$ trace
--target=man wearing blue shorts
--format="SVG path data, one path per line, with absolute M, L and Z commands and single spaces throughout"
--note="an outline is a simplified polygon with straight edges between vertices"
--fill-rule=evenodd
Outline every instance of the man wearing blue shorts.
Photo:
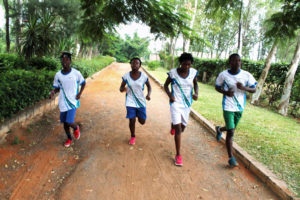
M 144 125 L 147 117 L 146 112 L 146 99 L 150 101 L 151 87 L 147 75 L 144 73 L 139 71 L 142 63 L 139 58 L 132 58 L 130 62 L 132 70 L 124 75 L 122 78 L 122 82 L 120 88 L 120 92 L 126 91 L 126 103 L 125 103 L 127 111 L 127 115 L 126 116 L 129 120 L 129 126 L 131 134 L 131 138 L 129 142 L 131 145 L 135 144 L 135 126 L 136 118 L 138 118 L 139 123 Z M 148 92 L 145 99 L 145 97 L 143 92 L 145 83 L 146 84 Z M 125 87 L 127 84 L 127 88 Z
M 75 119 L 76 110 L 80 105 L 79 99 L 85 87 L 86 83 L 81 73 L 77 70 L 71 67 L 71 54 L 67 52 L 63 52 L 61 56 L 61 61 L 63 69 L 56 73 L 54 80 L 53 85 L 54 90 L 51 91 L 50 98 L 54 97 L 54 94 L 60 91 L 59 95 L 59 99 L 60 119 L 61 123 L 64 123 L 64 127 L 66 134 L 68 138 L 64 145 L 65 147 L 69 147 L 72 142 L 72 138 L 70 132 L 70 127 L 72 127 L 74 131 L 73 133 L 74 137 L 78 140 L 80 136 L 79 126 L 74 123 Z M 80 91 L 78 90 L 81 85 Z

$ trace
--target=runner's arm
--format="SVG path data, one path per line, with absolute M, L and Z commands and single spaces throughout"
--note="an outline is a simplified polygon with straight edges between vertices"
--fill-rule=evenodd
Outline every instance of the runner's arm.
M 215 89 L 219 92 L 227 96 L 231 97 L 235 94 L 234 93 L 232 89 L 230 89 L 227 91 L 225 91 L 222 87 L 216 86 L 215 85 Z
M 152 90 L 149 80 L 146 82 L 146 84 L 148 92 L 146 98 L 148 100 L 150 100 L 150 97 Z
M 194 89 L 193 99 L 196 100 L 198 99 L 198 89 L 197 76 L 196 76 L 193 81 Z
M 60 91 L 60 88 L 54 88 L 50 93 L 49 99 L 50 97 L 50 99 L 54 97 L 52 96 L 56 95 L 54 94 Z
M 255 93 L 256 89 L 256 87 L 247 87 L 243 86 L 243 84 L 239 82 L 237 84 L 237 88 L 241 90 L 243 90 L 251 93 Z
M 168 77 L 165 82 L 164 84 L 164 88 L 167 94 L 168 95 L 171 102 L 174 102 L 175 100 L 174 95 L 173 97 L 170 91 L 168 85 L 169 87 L 169 85 L 172 81 L 172 80 L 168 75 Z
M 125 88 L 126 84 L 126 83 L 123 79 L 119 90 L 121 91 L 119 92 L 123 92 L 126 91 L 126 86 Z
M 76 98 L 77 100 L 81 98 L 80 97 L 86 85 L 86 82 L 84 82 L 81 84 L 81 88 L 80 91 L 76 96 Z

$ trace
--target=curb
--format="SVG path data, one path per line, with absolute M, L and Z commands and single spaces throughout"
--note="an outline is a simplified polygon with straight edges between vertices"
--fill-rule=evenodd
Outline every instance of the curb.
M 0 144 L 4 143 L 6 141 L 5 139 L 12 126 L 20 122 L 23 126 L 24 125 L 29 122 L 25 121 L 31 120 L 34 116 L 42 115 L 47 112 L 55 108 L 57 108 L 58 102 L 58 95 L 57 93 L 53 99 L 47 99 L 37 102 L 33 105 L 28 107 L 21 111 L 20 111 L 12 117 L 7 119 L 2 123 L 0 123 Z M 95 73 L 91 76 L 86 79 L 87 84 L 90 80 L 91 82 L 94 77 L 98 75 L 105 69 L 116 63 L 117 62 L 112 62 L 111 64 L 103 68 L 99 71 Z
M 291 200 L 299 200 L 294 193 L 289 190 L 286 183 L 282 180 L 281 180 L 272 172 L 264 165 L 255 159 L 250 155 L 242 148 L 237 144 L 233 141 L 233 152 L 236 157 L 243 162 L 246 168 L 256 175 L 264 183 L 276 194 L 282 199 Z M 216 136 L 215 127 L 214 125 L 191 107 L 191 111 L 190 115 L 197 121 L 207 129 L 212 135 Z M 143 67 L 142 68 L 146 74 L 163 89 L 163 84 L 151 74 Z M 224 144 L 225 142 L 225 137 L 223 133 L 221 142 Z

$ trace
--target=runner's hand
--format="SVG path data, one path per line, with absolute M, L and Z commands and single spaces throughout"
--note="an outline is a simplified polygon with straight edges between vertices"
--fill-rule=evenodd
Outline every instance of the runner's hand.
M 172 104 L 175 100 L 175 97 L 173 96 L 170 97 L 170 101 Z
M 55 91 L 53 90 L 50 92 L 49 99 L 52 99 L 54 97 L 55 93 Z
M 150 100 L 150 96 L 148 95 L 147 94 L 146 98 L 149 102 Z
M 234 92 L 232 88 L 229 89 L 229 90 L 225 92 L 225 95 L 231 97 L 235 96 L 234 95 Z
M 237 84 L 237 88 L 241 90 L 245 90 L 245 88 L 242 83 L 238 82 Z
M 193 100 L 197 101 L 198 97 L 198 95 L 194 94 L 193 93 L 193 98 L 192 96 Z
M 81 96 L 81 94 L 79 92 L 76 96 L 76 100 L 79 100 Z

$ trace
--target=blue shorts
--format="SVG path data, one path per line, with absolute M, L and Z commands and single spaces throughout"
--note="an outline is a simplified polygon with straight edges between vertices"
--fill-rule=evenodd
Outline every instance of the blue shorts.
M 74 123 L 76 111 L 76 107 L 75 109 L 72 109 L 65 112 L 60 112 L 60 119 L 61 123 Z
M 145 106 L 144 108 L 126 107 L 127 111 L 127 113 L 126 118 L 127 118 L 131 119 L 136 117 L 146 120 L 147 116 L 146 114 L 146 110 Z

